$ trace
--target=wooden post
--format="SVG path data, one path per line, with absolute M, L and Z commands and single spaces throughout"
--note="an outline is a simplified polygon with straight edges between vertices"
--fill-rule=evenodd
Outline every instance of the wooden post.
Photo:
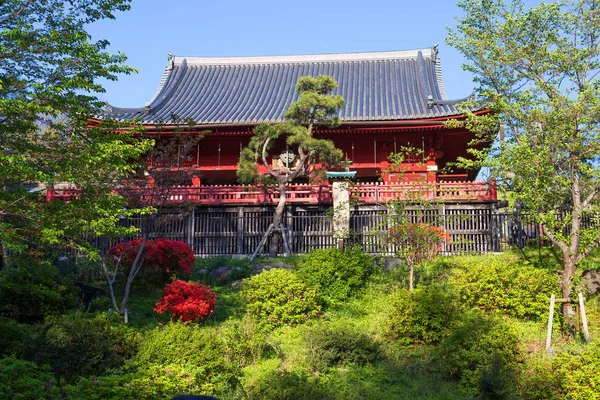
M 244 210 L 242 206 L 238 207 L 237 222 L 237 253 L 241 255 L 242 254 L 244 254 Z
M 280 224 L 281 234 L 283 239 L 284 245 L 284 252 L 285 250 L 284 256 L 287 257 L 291 254 L 290 249 L 288 243 L 287 232 L 283 224 L 283 223 Z
M 578 295 L 579 299 L 579 303 L 581 312 L 581 316 L 583 328 L 584 336 L 586 340 L 586 343 L 590 344 L 590 337 L 588 327 L 586 314 L 584 304 L 584 300 L 583 296 L 581 292 L 580 291 Z
M 185 240 L 186 242 L 194 252 L 196 254 L 198 254 L 195 249 L 194 247 L 195 229 L 195 211 L 196 210 L 192 209 L 192 212 L 186 217 L 188 221 L 187 225 L 187 229 L 185 230 L 187 238 L 186 236 Z
M 556 295 L 552 294 L 550 300 L 550 307 L 548 323 L 548 328 L 546 342 L 546 352 L 550 352 L 551 339 L 552 331 L 553 316 L 554 312 L 555 300 L 555 296 Z
M 268 228 L 266 232 L 261 240 L 259 244 L 250 258 L 250 262 L 251 261 L 257 256 L 264 246 L 271 232 L 274 228 L 274 227 L 273 223 L 271 223 Z

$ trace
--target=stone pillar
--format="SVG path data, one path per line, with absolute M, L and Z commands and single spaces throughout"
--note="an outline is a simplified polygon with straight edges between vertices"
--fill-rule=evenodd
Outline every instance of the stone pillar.
M 334 181 L 332 187 L 334 213 L 333 222 L 333 235 L 337 240 L 338 248 L 344 248 L 344 240 L 349 236 L 350 221 L 349 185 L 347 181 Z

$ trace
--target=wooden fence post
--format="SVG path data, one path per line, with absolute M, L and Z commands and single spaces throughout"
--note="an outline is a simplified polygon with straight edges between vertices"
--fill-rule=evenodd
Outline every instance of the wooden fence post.
M 185 229 L 185 233 L 186 237 L 184 238 L 186 243 L 191 247 L 195 254 L 196 253 L 197 254 L 195 247 L 194 249 L 195 227 L 195 211 L 193 208 L 191 214 L 188 214 L 186 218 L 187 218 L 187 224 L 186 222 L 187 229 Z
M 237 253 L 241 255 L 241 254 L 245 254 L 244 241 L 244 210 L 242 206 L 238 207 L 237 222 Z

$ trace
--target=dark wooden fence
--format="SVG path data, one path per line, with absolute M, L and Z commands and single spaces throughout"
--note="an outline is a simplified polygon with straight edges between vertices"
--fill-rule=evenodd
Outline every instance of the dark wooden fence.
M 187 215 L 173 214 L 164 216 L 160 222 L 153 221 L 150 237 L 162 237 L 186 242 L 192 247 L 197 256 L 208 257 L 231 255 L 248 255 L 252 254 L 272 220 L 272 211 L 256 209 L 248 210 L 241 208 L 237 210 L 219 211 L 195 211 Z M 498 213 L 492 208 L 444 208 L 422 211 L 408 210 L 415 222 L 426 222 L 443 228 L 450 234 L 451 242 L 443 246 L 441 252 L 445 254 L 482 253 L 500 252 L 511 246 L 524 246 L 527 240 L 539 238 L 539 228 L 527 215 Z M 333 247 L 337 244 L 333 234 L 333 216 L 317 211 L 297 211 L 292 215 L 287 215 L 284 220 L 292 253 L 306 253 L 315 249 Z M 396 249 L 386 240 L 385 235 L 392 223 L 387 210 L 370 209 L 351 212 L 350 227 L 347 244 L 360 246 L 367 252 L 375 254 L 393 254 Z M 146 221 L 140 219 L 123 220 L 123 224 L 139 226 Z M 102 241 L 97 244 L 103 247 L 114 244 L 116 239 Z M 282 242 L 280 252 L 284 253 Z M 268 249 L 268 242 L 264 252 Z

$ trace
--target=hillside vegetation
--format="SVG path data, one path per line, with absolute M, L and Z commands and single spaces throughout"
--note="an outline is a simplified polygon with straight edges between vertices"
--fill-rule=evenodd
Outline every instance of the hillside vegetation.
M 2 273 L 0 297 L 4 300 L 0 322 L 0 399 L 167 399 L 177 394 L 203 394 L 225 399 L 592 399 L 600 398 L 600 346 L 596 343 L 600 310 L 597 296 L 588 296 L 586 306 L 593 342 L 587 346 L 581 339 L 564 339 L 557 327 L 553 336 L 553 357 L 544 350 L 549 296 L 558 293 L 558 275 L 550 253 L 508 253 L 500 255 L 440 257 L 416 268 L 416 289 L 409 293 L 407 269 L 383 270 L 381 262 L 355 249 L 344 251 L 329 249 L 287 259 L 295 268 L 266 270 L 253 276 L 249 261 L 225 259 L 196 260 L 196 270 L 186 279 L 208 285 L 216 297 L 216 307 L 209 317 L 184 323 L 153 311 L 165 285 L 149 271 L 145 272 L 131 301 L 130 324 L 123 324 L 118 317 L 105 312 L 110 306 L 106 296 L 95 300 L 87 312 L 76 311 L 76 296 L 66 296 L 70 283 L 67 276 L 58 281 L 50 273 L 46 280 Z M 209 278 L 211 270 L 228 265 L 236 272 L 217 284 Z M 11 303 L 10 292 L 27 293 L 28 304 Z M 559 327 L 561 316 L 557 309 L 554 326 Z M 209 289 L 196 285 L 201 292 L 200 301 Z M 182 310 L 189 317 L 194 307 Z

